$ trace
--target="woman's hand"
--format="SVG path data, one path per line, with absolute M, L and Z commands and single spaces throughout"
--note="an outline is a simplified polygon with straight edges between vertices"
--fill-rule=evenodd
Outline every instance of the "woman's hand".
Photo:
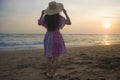
M 43 10 L 42 9 L 40 18 L 43 17 L 43 16 L 45 12 L 45 10 Z
M 63 13 L 66 14 L 68 12 L 64 9 L 63 8 Z
M 43 10 L 42 9 L 41 14 L 44 15 L 45 10 Z
M 63 8 L 63 13 L 64 13 L 66 17 L 68 22 L 66 23 L 69 25 L 71 25 L 71 21 L 68 15 L 66 10 L 64 9 Z

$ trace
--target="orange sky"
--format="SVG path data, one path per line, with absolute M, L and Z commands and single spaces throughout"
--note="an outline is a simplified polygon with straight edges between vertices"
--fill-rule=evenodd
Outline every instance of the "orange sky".
M 64 6 L 67 11 L 69 16 L 70 16 L 72 23 L 72 25 L 70 26 L 65 26 L 64 29 L 60 32 L 67 34 L 67 33 L 76 34 L 120 34 L 120 0 L 55 0 L 56 2 L 60 2 L 64 4 Z M 47 6 L 48 2 L 52 1 L 50 0 L 11 0 L 0 0 L 0 33 L 45 33 L 46 30 L 42 27 L 37 25 L 37 19 L 39 18 L 41 10 L 45 9 Z M 107 23 L 111 26 L 107 29 L 105 29 L 104 26 L 105 23 Z M 60 14 L 64 16 L 62 13 Z

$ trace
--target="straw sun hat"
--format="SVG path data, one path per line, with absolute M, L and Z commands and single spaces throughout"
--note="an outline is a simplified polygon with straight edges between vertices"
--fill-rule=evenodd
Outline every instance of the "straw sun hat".
M 55 1 L 51 1 L 48 5 L 48 7 L 45 11 L 46 14 L 49 15 L 53 15 L 59 13 L 63 10 L 63 4 L 61 3 L 56 3 Z

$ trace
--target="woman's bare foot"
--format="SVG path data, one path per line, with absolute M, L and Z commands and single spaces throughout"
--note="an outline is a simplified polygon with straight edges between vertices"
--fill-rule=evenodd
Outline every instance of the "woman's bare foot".
M 52 76 L 50 73 L 46 73 L 47 78 L 48 77 L 52 77 Z

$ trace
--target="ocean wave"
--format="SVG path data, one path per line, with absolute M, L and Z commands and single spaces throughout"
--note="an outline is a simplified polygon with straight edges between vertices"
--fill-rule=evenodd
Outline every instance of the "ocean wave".
M 31 42 L 19 41 L 1 41 L 0 43 L 0 47 L 10 46 L 14 46 L 25 45 L 38 45 L 43 44 L 43 42 L 37 41 Z

